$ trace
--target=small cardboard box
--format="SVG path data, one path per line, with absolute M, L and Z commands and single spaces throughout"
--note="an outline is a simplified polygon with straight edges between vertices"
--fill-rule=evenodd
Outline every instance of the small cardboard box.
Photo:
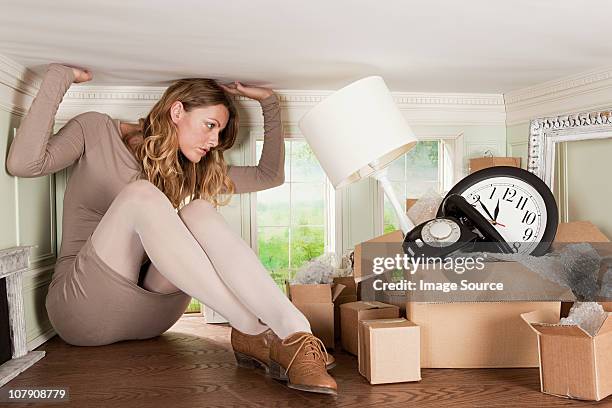
M 404 318 L 394 319 L 361 320 L 359 328 L 359 352 L 358 357 L 360 374 L 366 378 L 372 384 L 394 383 L 421 380 L 420 363 L 420 331 L 418 326 Z
M 290 284 L 286 281 L 287 294 L 291 301 L 304 315 L 309 321 L 313 334 L 321 340 L 327 348 L 334 348 L 334 300 L 344 290 L 344 285 L 338 284 L 334 285 L 328 284 Z
M 359 321 L 364 320 L 394 318 L 399 318 L 399 307 L 376 301 L 371 302 L 361 301 L 347 303 L 340 305 L 341 315 L 341 343 L 344 350 L 354 355 L 358 355 L 358 341 Z
M 541 392 L 567 398 L 598 401 L 612 394 L 612 313 L 608 312 L 608 316 L 596 334 L 592 336 L 581 328 L 575 325 L 560 325 L 558 316 L 536 311 L 520 315 L 537 334 L 540 366 L 540 372 Z
M 334 284 L 340 284 L 345 286 L 344 290 L 339 295 L 334 301 L 334 331 L 336 340 L 341 339 L 341 320 L 340 305 L 346 303 L 354 302 L 358 300 L 358 291 L 357 286 L 358 286 L 352 276 L 346 277 L 337 277 L 333 279 Z

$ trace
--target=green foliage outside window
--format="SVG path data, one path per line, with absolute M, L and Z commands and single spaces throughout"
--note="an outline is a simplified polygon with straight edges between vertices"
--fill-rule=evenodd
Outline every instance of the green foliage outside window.
M 284 281 L 292 278 L 296 270 L 308 261 L 323 254 L 325 241 L 325 176 L 307 142 L 300 140 L 287 141 L 285 143 L 285 183 L 281 186 L 257 193 L 257 235 L 259 255 L 260 260 L 280 287 L 284 290 Z M 257 160 L 261 155 L 262 142 L 257 142 Z

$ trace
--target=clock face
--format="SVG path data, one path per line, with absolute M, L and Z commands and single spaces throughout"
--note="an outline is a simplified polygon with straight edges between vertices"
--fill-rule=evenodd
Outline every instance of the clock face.
M 514 252 L 531 253 L 543 238 L 547 222 L 547 210 L 543 199 L 536 189 L 524 181 L 508 177 L 497 177 L 486 180 L 481 180 L 468 188 L 460 194 L 485 217 L 496 229 L 500 234 L 513 248 Z
M 481 170 L 469 175 L 456 184 L 447 194 L 460 194 L 493 225 L 502 237 L 512 248 L 514 252 L 535 255 L 541 255 L 546 253 L 556 234 L 558 223 L 558 212 L 556 202 L 552 193 L 548 187 L 540 178 L 529 172 L 519 168 L 503 166 L 498 166 Z M 442 216 L 440 208 L 437 216 Z

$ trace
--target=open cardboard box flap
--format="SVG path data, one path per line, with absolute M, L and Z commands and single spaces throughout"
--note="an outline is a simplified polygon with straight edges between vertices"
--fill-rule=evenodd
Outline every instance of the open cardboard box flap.
M 522 313 L 521 316 L 537 334 L 556 335 L 560 335 L 576 337 L 594 337 L 600 334 L 606 333 L 612 330 L 612 313 L 608 312 L 608 316 L 600 327 L 595 336 L 592 336 L 587 332 L 577 325 L 560 324 L 558 316 L 555 318 L 551 316 L 542 316 L 538 312 Z
M 380 319 L 362 320 L 361 323 L 370 327 L 375 328 L 390 328 L 403 327 L 407 327 L 418 326 L 414 323 L 404 318 L 392 318 L 390 319 Z
M 290 284 L 286 281 L 287 293 L 290 299 L 294 304 L 311 303 L 332 303 L 342 292 L 346 286 L 338 283 L 334 284 Z
M 522 319 L 538 334 L 559 335 L 578 337 L 595 337 L 612 331 L 612 312 L 607 311 L 607 317 L 606 318 L 594 336 L 593 336 L 577 325 L 559 324 L 559 317 L 545 310 L 540 310 L 521 314 Z
M 332 287 L 332 302 L 335 302 L 336 300 L 341 294 L 347 286 L 343 284 L 339 283 L 335 283 Z
M 396 306 L 381 302 L 377 301 L 360 301 L 356 302 L 347 303 L 342 305 L 340 307 L 353 309 L 358 311 L 362 310 L 381 309 L 391 308 Z

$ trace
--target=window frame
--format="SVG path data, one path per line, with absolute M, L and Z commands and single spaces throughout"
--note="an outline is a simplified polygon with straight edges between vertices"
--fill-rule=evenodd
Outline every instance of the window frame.
M 337 235 L 342 232 L 341 217 L 336 216 L 340 214 L 341 206 L 341 197 L 340 192 L 336 191 L 327 176 L 325 174 L 324 191 L 324 198 L 325 202 L 324 215 L 324 253 L 333 252 L 338 256 L 341 252 L 341 237 Z M 259 256 L 257 215 L 257 192 L 250 193 L 250 235 L 251 247 L 255 253 Z M 252 165 L 257 165 L 257 154 L 256 143 L 259 141 L 264 141 L 264 133 L 257 131 L 251 131 L 249 139 L 249 160 Z M 292 141 L 307 141 L 301 134 L 288 131 L 285 128 L 283 144 L 286 140 Z M 291 232 L 289 238 L 289 261 L 291 265 Z M 289 198 L 290 212 L 291 218 L 291 195 Z M 290 159 L 285 151 L 285 160 Z M 291 224 L 287 227 L 291 230 Z

